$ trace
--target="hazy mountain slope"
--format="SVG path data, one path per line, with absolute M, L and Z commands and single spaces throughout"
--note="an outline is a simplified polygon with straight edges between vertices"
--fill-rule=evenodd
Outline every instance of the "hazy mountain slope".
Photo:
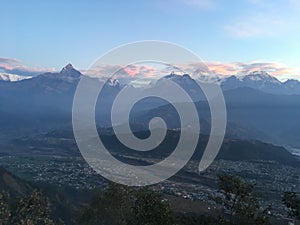
M 236 161 L 275 161 L 284 164 L 296 166 L 299 165 L 299 160 L 289 152 L 285 148 L 268 144 L 258 141 L 254 141 L 225 138 L 224 142 L 217 158 Z M 19 155 L 30 155 L 34 153 L 36 156 L 43 155 L 68 156 L 80 156 L 80 154 L 73 135 L 72 130 L 59 130 L 43 135 L 21 138 L 13 141 L 13 145 L 7 146 L 8 154 Z M 122 160 L 122 156 L 134 156 L 142 159 L 147 157 L 162 159 L 168 156 L 172 152 L 178 141 L 180 136 L 180 132 L 169 130 L 163 142 L 156 148 L 147 152 L 140 152 L 129 149 L 120 143 L 115 135 L 112 135 L 110 131 L 104 132 L 100 135 L 101 139 L 107 148 L 117 157 L 121 157 L 120 160 Z M 202 156 L 204 150 L 208 140 L 208 136 L 204 135 L 201 135 L 193 158 L 199 160 Z M 144 139 L 149 133 L 145 131 L 140 132 L 136 132 L 135 135 Z
M 298 81 L 288 81 L 283 83 L 263 72 L 257 72 L 248 75 L 223 78 L 217 81 L 223 85 L 228 114 L 227 136 L 232 138 L 249 139 L 256 139 L 283 145 L 299 146 L 299 139 L 297 134 L 300 133 L 300 123 L 298 117 L 300 113 L 300 95 L 288 95 L 282 94 L 282 90 L 292 86 L 296 91 L 298 87 Z M 46 73 L 33 78 L 14 82 L 0 82 L 0 137 L 1 142 L 14 138 L 30 134 L 37 134 L 59 129 L 71 128 L 72 103 L 75 90 L 82 74 L 69 64 L 57 73 Z M 155 116 L 162 116 L 169 122 L 170 128 L 180 127 L 175 115 L 168 103 L 150 99 L 139 102 L 132 111 L 131 123 L 135 129 L 142 129 L 148 126 L 148 121 Z M 194 101 L 201 101 L 197 105 L 204 135 L 210 132 L 210 114 L 208 106 L 203 94 L 192 78 L 188 75 L 182 75 L 170 74 L 159 80 L 154 88 L 164 89 L 164 80 L 169 79 L 177 83 L 190 94 Z M 96 105 L 96 120 L 99 127 L 110 127 L 110 111 L 113 100 L 122 87 L 118 81 L 108 81 Z M 232 79 L 240 84 L 228 87 L 228 82 Z M 271 90 L 276 92 L 276 94 L 265 93 Z
M 2 167 L 0 165 L 0 190 L 8 192 L 13 195 L 19 195 L 24 196 L 30 194 L 34 189 L 34 187 L 27 182 L 22 180 L 11 173 Z

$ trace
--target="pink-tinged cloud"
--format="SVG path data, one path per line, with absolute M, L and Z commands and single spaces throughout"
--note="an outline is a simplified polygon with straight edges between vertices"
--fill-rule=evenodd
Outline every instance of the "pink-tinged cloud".
M 5 71 L 3 72 L 15 74 L 23 76 L 28 76 L 28 75 L 32 76 L 43 73 L 48 72 L 54 72 L 55 70 L 55 68 L 47 68 L 36 66 L 32 67 L 25 65 L 24 65 L 22 61 L 16 59 L 4 58 L 0 58 L 0 71 Z
M 219 75 L 226 76 L 230 75 L 235 74 L 238 72 L 236 71 L 240 71 L 241 68 L 237 65 L 234 63 L 226 63 L 212 62 L 208 62 L 207 65 L 210 71 L 214 73 Z
M 104 65 L 100 64 L 102 65 L 96 65 L 91 68 L 90 68 L 86 70 L 81 70 L 81 73 L 88 76 L 93 77 L 110 77 L 117 73 L 121 70 L 122 70 L 122 66 L 120 65 L 110 65 L 108 64 Z
M 122 78 L 131 77 L 129 78 L 138 77 L 152 77 L 156 75 L 159 71 L 156 67 L 150 65 L 140 64 L 131 64 L 126 66 L 120 65 L 99 65 L 95 66 L 88 70 L 82 70 L 81 72 L 86 75 L 94 77 L 111 77 Z
M 140 67 L 132 65 L 130 65 L 123 69 L 130 77 L 133 77 L 140 73 Z
M 146 77 L 150 77 L 154 76 L 158 69 L 153 66 L 147 65 L 131 64 L 123 69 L 125 73 L 131 77 L 141 76 Z
M 214 73 L 223 76 L 233 75 L 240 74 L 247 74 L 256 71 L 265 71 L 269 73 L 270 75 L 278 77 L 278 78 L 287 76 L 288 75 L 294 75 L 295 72 L 293 68 L 289 68 L 289 67 L 283 64 L 275 62 L 252 62 L 248 63 L 236 62 L 229 63 L 215 62 L 206 62 L 207 65 L 210 70 Z
M 127 66 L 115 65 L 110 65 L 100 66 L 89 71 L 89 75 L 110 77 L 110 76 L 114 75 L 118 78 L 124 78 L 128 77 L 132 78 L 149 77 L 158 77 L 169 74 L 173 71 L 177 74 L 182 74 L 187 73 L 191 75 L 205 75 L 214 74 L 220 76 L 226 76 L 243 74 L 247 74 L 256 71 L 266 71 L 271 75 L 276 77 L 280 79 L 285 79 L 289 77 L 296 77 L 296 71 L 293 69 L 283 64 L 275 62 L 251 62 L 247 63 L 239 62 L 232 62 L 228 63 L 218 62 L 198 62 L 198 63 L 179 65 L 160 67 L 156 67 L 155 65 L 139 64 L 132 64 Z

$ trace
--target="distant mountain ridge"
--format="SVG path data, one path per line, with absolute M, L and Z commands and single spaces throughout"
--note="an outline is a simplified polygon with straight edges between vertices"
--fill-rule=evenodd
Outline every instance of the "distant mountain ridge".
M 24 196 L 30 194 L 34 189 L 31 184 L 19 178 L 11 173 L 1 166 L 0 167 L 0 190 L 8 192 L 13 195 L 17 195 Z
M 163 77 L 163 78 L 172 80 L 183 86 L 187 89 L 195 89 L 195 79 L 201 82 L 206 83 L 215 83 L 219 84 L 224 91 L 229 90 L 235 89 L 243 87 L 248 87 L 262 91 L 268 93 L 280 95 L 284 94 L 289 95 L 300 95 L 300 81 L 295 79 L 290 79 L 284 82 L 282 82 L 275 77 L 264 71 L 256 71 L 246 74 L 233 75 L 229 76 L 213 75 L 203 75 L 201 74 L 197 75 L 197 78 L 192 77 L 187 74 L 179 75 L 172 73 Z M 62 80 L 69 82 L 76 82 L 83 74 L 77 70 L 69 63 L 59 72 L 52 73 L 48 72 L 37 76 L 21 76 L 13 74 L 0 73 L 0 81 L 16 82 L 21 81 L 26 79 L 47 78 L 51 79 L 52 78 Z M 109 79 L 106 83 L 110 86 L 120 86 L 119 80 L 115 79 Z
M 300 130 L 299 116 L 300 112 L 300 102 L 299 81 L 293 80 L 282 82 L 264 72 L 256 72 L 243 76 L 217 77 L 211 77 L 200 75 L 198 79 L 202 82 L 211 82 L 213 79 L 221 84 L 227 106 L 228 122 L 227 136 L 233 138 L 255 139 L 275 144 L 300 148 L 299 134 Z M 27 79 L 14 82 L 0 81 L 0 126 L 0 142 L 31 132 L 36 134 L 64 128 L 72 126 L 72 107 L 74 95 L 77 85 L 83 75 L 69 63 L 61 71 L 54 73 L 46 73 Z M 172 73 L 161 78 L 149 87 L 158 90 L 168 91 L 166 79 L 174 81 L 186 91 L 195 102 L 200 102 L 198 109 L 202 119 L 207 125 L 202 126 L 202 131 L 209 130 L 210 113 L 205 97 L 195 80 L 187 74 L 179 75 Z M 122 80 L 109 79 L 103 89 L 96 106 L 96 123 L 102 127 L 110 127 L 112 101 L 123 87 Z M 149 99 L 140 103 L 132 112 L 132 121 L 139 124 L 133 124 L 136 128 L 144 124 L 148 127 L 146 118 L 150 119 L 154 115 L 163 115 L 175 126 L 172 110 L 169 106 L 161 107 L 168 103 Z M 105 82 L 96 78 L 90 78 L 100 82 Z
M 180 75 L 172 74 L 164 76 L 162 79 L 168 79 L 173 81 L 182 86 L 186 90 L 194 90 L 198 89 L 195 80 L 199 81 L 203 83 L 215 83 L 221 86 L 223 91 L 231 90 L 241 88 L 250 88 L 254 89 L 268 93 L 278 95 L 300 95 L 300 81 L 292 79 L 282 82 L 275 77 L 271 75 L 264 71 L 257 71 L 244 75 L 220 76 L 200 75 L 194 78 L 190 77 L 188 74 Z
M 246 75 L 234 75 L 227 77 L 223 78 L 220 83 L 223 90 L 229 90 L 238 88 L 243 87 L 248 87 L 269 93 L 281 95 L 281 94 L 294 95 L 300 95 L 300 82 L 297 80 L 288 80 L 284 82 L 279 81 L 277 78 L 270 75 L 266 72 L 262 71 L 256 71 Z
M 290 153 L 282 147 L 264 143 L 259 141 L 234 139 L 225 138 L 221 149 L 216 159 L 221 159 L 237 161 L 258 161 L 262 160 L 279 162 L 279 163 L 299 166 L 299 161 Z M 18 155 L 30 154 L 43 155 L 53 154 L 61 156 L 76 156 L 80 155 L 80 151 L 78 149 L 71 129 L 67 130 L 60 130 L 45 134 L 31 137 L 25 137 L 13 140 L 14 146 L 18 147 L 14 149 L 6 149 L 12 153 Z M 160 146 L 154 150 L 147 152 L 138 152 L 129 149 L 117 141 L 117 137 L 112 132 L 102 133 L 101 138 L 105 144 L 110 149 L 113 154 L 126 156 L 147 157 L 154 157 L 163 158 L 168 156 L 173 150 L 180 136 L 180 131 L 172 130 L 168 130 L 166 136 L 167 142 L 165 142 Z M 208 141 L 208 136 L 201 134 L 193 159 L 198 160 L 202 158 L 203 152 Z M 142 137 L 148 135 L 143 130 L 134 134 Z

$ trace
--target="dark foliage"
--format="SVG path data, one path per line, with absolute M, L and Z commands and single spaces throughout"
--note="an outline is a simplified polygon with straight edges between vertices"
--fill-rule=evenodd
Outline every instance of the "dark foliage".
M 51 217 L 51 213 L 50 204 L 47 198 L 42 193 L 37 191 L 33 191 L 30 196 L 22 198 L 16 199 L 11 199 L 9 194 L 3 191 L 0 195 L 0 224 L 3 225 L 53 225 L 55 224 Z M 59 222 L 58 224 L 64 224 Z
M 111 183 L 106 190 L 95 195 L 89 206 L 85 208 L 78 221 L 79 224 L 94 225 L 141 225 L 169 225 L 174 224 L 173 221 L 171 212 L 168 203 L 164 201 L 160 194 L 145 189 L 137 190 Z
M 213 199 L 224 208 L 225 216 L 220 219 L 220 223 L 229 224 L 260 225 L 269 224 L 267 216 L 267 209 L 262 209 L 259 203 L 258 197 L 254 190 L 255 184 L 244 182 L 240 178 L 229 175 L 219 175 L 219 196 Z
M 294 192 L 285 192 L 282 200 L 284 204 L 285 204 L 288 209 L 289 213 L 289 217 L 299 219 L 300 221 L 300 196 L 298 195 Z

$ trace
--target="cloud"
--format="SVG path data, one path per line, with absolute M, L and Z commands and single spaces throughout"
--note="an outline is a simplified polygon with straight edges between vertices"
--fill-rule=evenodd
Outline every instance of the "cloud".
M 288 20 L 280 18 L 273 17 L 269 17 L 265 15 L 261 14 L 256 14 L 254 15 L 253 15 L 248 18 L 243 18 L 233 22 L 230 24 L 225 26 L 225 30 L 226 30 L 232 35 L 236 37 L 247 37 L 245 38 L 252 37 L 270 37 L 282 34 L 288 30 L 290 26 L 290 24 Z
M 235 64 L 237 63 L 229 63 L 211 62 L 207 62 L 207 65 L 210 71 L 216 74 L 224 76 L 235 74 L 238 72 L 236 71 L 240 68 Z
M 112 77 L 125 78 L 131 77 L 129 78 L 138 77 L 151 77 L 155 76 L 155 74 L 159 72 L 157 68 L 153 65 L 139 64 L 131 64 L 126 66 L 120 65 L 100 65 L 94 66 L 90 69 L 81 71 L 83 74 L 94 77 Z
M 110 65 L 108 64 L 104 65 L 100 64 L 102 65 L 96 65 L 91 68 L 90 68 L 86 70 L 81 70 L 81 73 L 88 76 L 95 77 L 109 77 L 113 75 L 115 73 L 122 69 L 122 66 L 120 65 Z
M 291 33 L 296 31 L 300 28 L 299 24 L 300 0 L 278 1 L 278 2 L 262 0 L 248 0 L 248 6 L 242 16 L 237 17 L 233 17 L 233 19 L 227 22 L 224 28 L 229 34 L 235 37 L 242 38 L 251 38 L 274 37 L 287 34 L 291 35 Z
M 16 59 L 6 58 L 0 58 L 0 63 L 9 63 L 7 64 L 12 63 L 19 63 L 20 61 Z
M 24 64 L 22 61 L 16 59 L 6 58 L 0 58 L 0 71 L 6 72 L 7 73 L 16 74 L 22 76 L 32 76 L 47 72 L 53 72 L 56 70 L 53 68 L 45 68 L 36 66 L 32 67 L 25 65 Z
M 269 74 L 278 78 L 279 79 L 285 79 L 295 74 L 295 69 L 289 67 L 281 63 L 275 62 L 259 62 L 256 61 L 247 63 L 239 62 L 224 63 L 220 62 L 206 62 L 207 65 L 210 70 L 214 73 L 218 75 L 225 76 L 233 75 L 246 74 L 256 71 L 265 71 L 269 73 Z
M 145 65 L 141 65 L 133 64 L 124 68 L 124 70 L 130 77 L 141 76 L 149 77 L 153 77 L 157 71 L 157 70 L 158 69 L 153 66 Z
M 297 71 L 295 68 L 291 68 L 286 65 L 282 63 L 274 62 L 265 62 L 255 61 L 244 63 L 246 62 L 220 62 L 209 61 L 205 62 L 201 62 L 185 65 L 176 65 L 180 68 L 186 72 L 186 73 L 191 74 L 196 76 L 201 74 L 202 75 L 210 75 L 227 76 L 244 74 L 248 74 L 255 71 L 263 71 L 267 72 L 271 75 L 281 79 L 289 78 L 293 76 L 296 77 Z
M 201 62 L 196 63 L 179 65 L 175 65 L 137 64 L 133 64 L 125 66 L 117 65 L 104 65 L 96 67 L 88 71 L 81 71 L 87 75 L 97 77 L 109 77 L 114 76 L 118 79 L 128 78 L 131 80 L 132 78 L 136 79 L 139 78 L 156 78 L 164 76 L 173 72 L 177 74 L 182 74 L 187 73 L 193 76 L 204 75 L 209 75 L 228 76 L 233 75 L 248 74 L 255 71 L 263 71 L 267 72 L 271 75 L 276 77 L 281 80 L 285 80 L 290 78 L 294 78 L 298 79 L 300 77 L 297 77 L 298 72 L 295 68 L 291 68 L 286 65 L 282 63 L 276 62 L 264 62 L 258 61 L 246 62 L 214 62 L 210 61 L 205 63 Z
M 205 63 L 201 62 L 185 65 L 179 65 L 177 66 L 185 71 L 185 72 L 194 76 L 205 75 L 229 76 L 234 75 L 243 75 L 248 74 L 252 72 L 259 71 L 264 71 L 277 78 L 283 81 L 289 79 L 300 79 L 300 69 L 288 67 L 288 66 L 282 63 L 276 62 L 264 62 L 258 61 L 246 62 L 216 62 L 210 61 Z

